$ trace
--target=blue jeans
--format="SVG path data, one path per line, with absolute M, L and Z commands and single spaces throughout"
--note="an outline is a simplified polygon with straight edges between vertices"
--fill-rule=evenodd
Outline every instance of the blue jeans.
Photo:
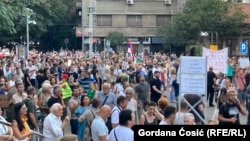
M 71 133 L 77 135 L 78 129 L 78 119 L 70 119 Z

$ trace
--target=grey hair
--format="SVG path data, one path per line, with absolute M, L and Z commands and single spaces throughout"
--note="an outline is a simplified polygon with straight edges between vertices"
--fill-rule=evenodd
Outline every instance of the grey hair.
M 109 87 L 110 89 L 111 87 L 110 83 L 104 83 L 103 86 L 105 85 Z
M 61 89 L 61 86 L 55 86 L 53 89 L 53 93 L 54 93 L 60 89 Z
M 125 94 L 127 92 L 128 93 L 132 93 L 133 94 L 134 93 L 134 89 L 131 87 L 127 87 L 125 90 Z
M 43 83 L 42 86 L 42 91 L 46 90 L 50 88 L 51 88 L 51 84 L 49 83 Z
M 194 114 L 187 112 L 189 113 L 185 113 L 184 116 L 184 117 L 188 117 L 193 120 L 195 119 Z
M 51 108 L 51 112 L 54 113 L 59 110 L 60 106 L 61 107 L 63 106 L 59 103 L 54 103 L 56 104 L 53 104 Z

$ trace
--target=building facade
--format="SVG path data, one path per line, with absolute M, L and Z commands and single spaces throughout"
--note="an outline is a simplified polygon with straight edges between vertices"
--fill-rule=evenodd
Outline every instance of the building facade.
M 79 15 L 79 19 L 77 21 L 79 26 L 76 27 L 76 35 L 79 41 L 82 42 L 82 35 L 84 35 L 85 48 L 88 48 L 90 43 L 89 39 L 93 38 L 100 41 L 100 45 L 97 50 L 102 50 L 105 45 L 105 39 L 110 32 L 117 31 L 123 33 L 127 37 L 131 39 L 134 49 L 138 52 L 153 50 L 150 47 L 154 44 L 159 44 L 159 51 L 163 47 L 161 42 L 155 42 L 151 39 L 157 37 L 157 29 L 167 22 L 171 22 L 174 15 L 182 9 L 184 4 L 186 0 L 84 0 L 83 2 L 80 0 L 76 2 L 76 7 Z M 93 7 L 93 13 L 89 12 L 89 7 Z M 126 42 L 124 46 L 126 49 Z M 80 46 L 82 44 L 77 44 Z M 81 24 L 84 23 L 84 26 Z M 95 48 L 95 46 L 92 47 Z

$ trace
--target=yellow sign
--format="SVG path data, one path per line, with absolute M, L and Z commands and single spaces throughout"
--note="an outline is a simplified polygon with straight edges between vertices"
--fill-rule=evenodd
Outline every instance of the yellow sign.
M 218 50 L 218 46 L 216 45 L 210 45 L 210 49 L 213 50 Z

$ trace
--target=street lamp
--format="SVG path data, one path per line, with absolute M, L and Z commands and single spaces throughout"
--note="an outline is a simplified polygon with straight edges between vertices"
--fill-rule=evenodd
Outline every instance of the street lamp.
M 28 11 L 26 16 L 26 30 L 27 42 L 27 46 L 25 52 L 25 57 L 28 58 L 29 52 L 29 43 L 30 45 L 29 40 L 29 24 L 36 24 L 36 21 L 30 21 L 30 15 L 28 15 L 28 13 L 31 12 L 33 12 L 33 10 L 28 8 L 27 7 L 27 11 Z
M 209 36 L 209 32 L 211 33 L 211 42 L 212 46 L 214 43 L 213 39 L 215 38 L 213 37 L 215 33 L 216 38 L 215 36 L 216 39 L 215 40 L 215 45 L 218 45 L 218 32 L 211 31 L 205 31 L 207 32 L 201 32 L 200 35 L 204 37 L 205 37 Z

